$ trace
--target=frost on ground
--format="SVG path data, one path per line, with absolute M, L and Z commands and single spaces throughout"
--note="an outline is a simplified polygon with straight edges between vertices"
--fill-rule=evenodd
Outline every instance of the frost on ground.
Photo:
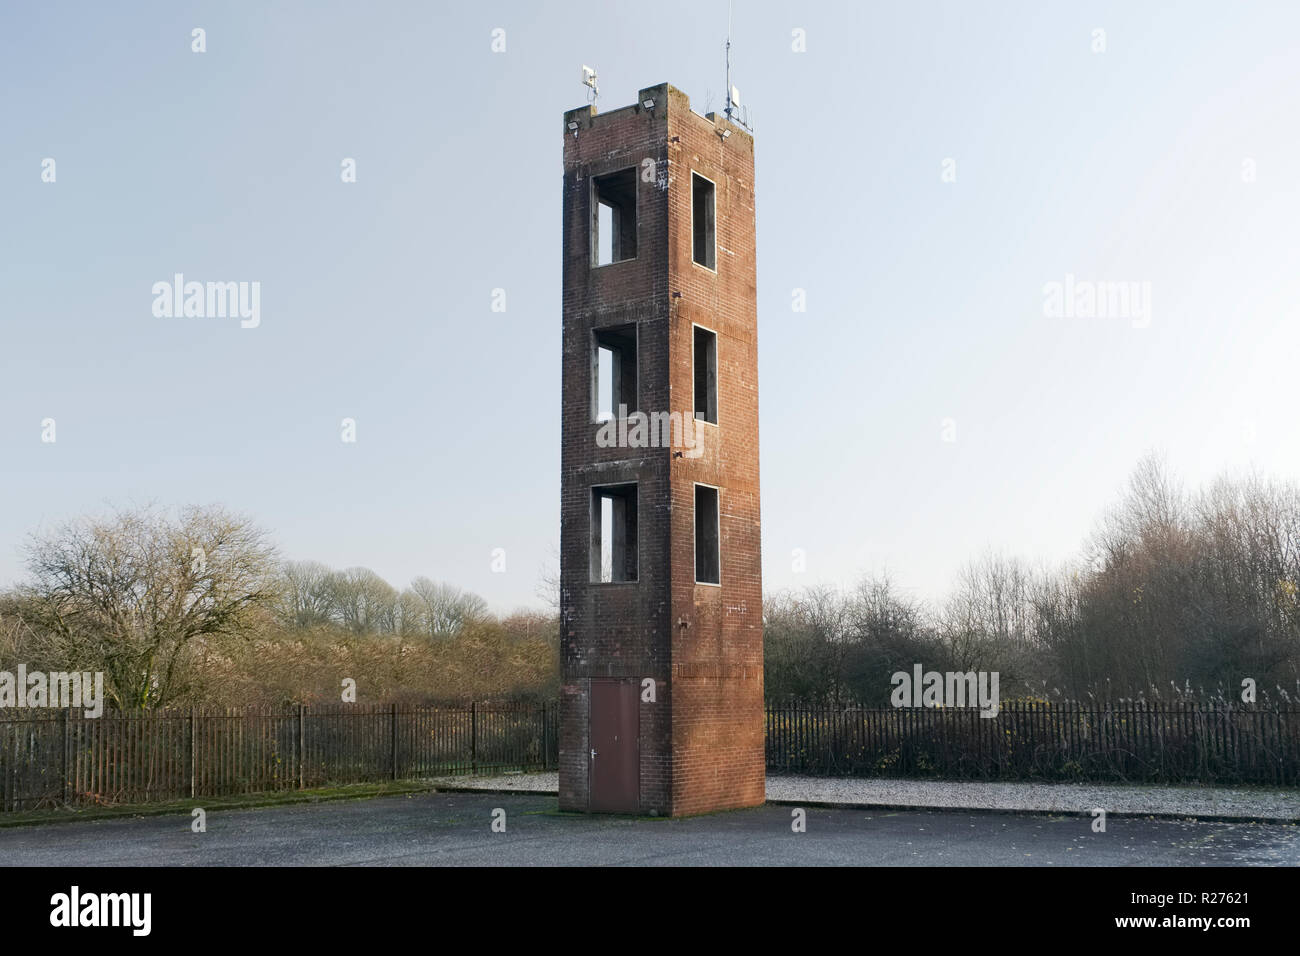
M 1094 784 L 1050 784 L 1046 783 L 835 778 L 782 775 L 767 777 L 767 798 L 772 801 L 869 806 L 1089 813 L 1097 807 L 1116 814 L 1152 814 L 1290 821 L 1300 821 L 1300 791 L 1293 789 L 1235 788 Z M 437 778 L 431 782 L 443 788 L 558 793 L 558 773 L 550 772 L 481 776 L 454 776 Z
M 1111 813 L 1231 817 L 1276 820 L 1300 820 L 1300 791 L 1196 786 L 1152 786 L 1096 784 L 1055 784 L 1026 782 L 938 781 L 826 778 L 798 776 L 769 776 L 766 784 L 768 800 L 959 809 L 981 809 L 1086 813 L 1100 807 Z
M 558 772 L 546 772 L 514 773 L 486 775 L 458 775 L 430 778 L 428 781 L 440 789 L 457 789 L 558 794 Z

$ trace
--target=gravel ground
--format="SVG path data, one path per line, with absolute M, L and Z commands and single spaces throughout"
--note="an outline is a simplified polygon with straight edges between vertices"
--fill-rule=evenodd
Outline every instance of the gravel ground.
M 1119 785 L 965 782 L 835 778 L 782 775 L 767 778 L 767 798 L 771 801 L 863 807 L 962 809 L 1087 813 L 1100 806 L 1109 813 L 1300 822 L 1300 790 Z M 462 776 L 439 778 L 436 782 L 447 788 L 556 794 L 558 790 L 557 772 L 487 776 Z
M 470 776 L 460 775 L 431 778 L 430 781 L 442 788 L 456 790 L 482 790 L 489 791 L 552 794 L 558 794 L 558 772 L 540 772 L 532 773 Z

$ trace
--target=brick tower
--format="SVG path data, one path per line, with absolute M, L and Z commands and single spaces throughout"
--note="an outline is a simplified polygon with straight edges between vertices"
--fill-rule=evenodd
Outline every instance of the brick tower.
M 561 481 L 561 644 L 560 807 L 567 810 L 681 815 L 761 804 L 765 798 L 756 324 L 754 164 L 752 136 L 720 115 L 697 115 L 685 93 L 665 84 L 641 90 L 634 105 L 598 115 L 591 105 L 564 115 L 562 472 Z

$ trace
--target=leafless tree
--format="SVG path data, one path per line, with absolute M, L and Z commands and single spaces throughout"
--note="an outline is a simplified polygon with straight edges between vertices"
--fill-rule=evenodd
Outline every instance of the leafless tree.
M 426 577 L 418 577 L 412 580 L 410 589 L 422 604 L 423 631 L 431 638 L 447 637 L 457 635 L 466 625 L 486 618 L 488 610 L 486 602 L 479 596 L 451 585 L 432 581 Z
M 175 518 L 148 509 L 122 510 L 107 517 L 73 521 L 46 535 L 33 537 L 27 550 L 31 582 L 20 589 L 22 616 L 49 640 L 54 654 L 69 668 L 104 672 L 107 696 L 119 708 L 163 706 L 186 690 L 188 652 L 206 641 L 249 634 L 279 596 L 274 553 L 263 532 L 245 518 L 218 508 L 188 507 Z
M 330 621 L 336 612 L 333 602 L 331 570 L 327 565 L 313 561 L 286 562 L 282 567 L 283 587 L 283 601 L 282 616 L 286 623 L 293 628 L 307 628 L 322 625 Z
M 330 574 L 329 586 L 336 623 L 354 634 L 378 633 L 391 634 L 397 631 L 397 591 L 374 571 L 363 567 L 354 567 Z

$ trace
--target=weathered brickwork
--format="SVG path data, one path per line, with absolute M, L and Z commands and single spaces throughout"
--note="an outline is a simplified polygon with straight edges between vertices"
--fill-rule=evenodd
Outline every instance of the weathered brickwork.
M 590 796 L 590 679 L 603 677 L 653 679 L 656 700 L 640 702 L 638 811 L 678 815 L 760 804 L 764 798 L 763 672 L 758 445 L 754 164 L 752 137 L 722 117 L 692 113 L 687 95 L 665 84 L 640 91 L 634 106 L 598 115 L 589 106 L 564 114 L 562 475 L 561 500 L 561 660 L 560 801 L 562 809 L 587 810 Z M 693 325 L 703 326 L 717 334 L 717 424 L 702 424 L 703 452 L 697 458 L 665 448 L 598 447 L 592 408 L 594 338 L 596 331 L 633 324 L 636 330 L 637 406 L 643 413 L 673 411 L 690 419 L 693 406 Z M 590 571 L 592 486 L 637 482 L 637 580 L 593 584 Z M 594 268 L 590 261 L 591 178 L 636 168 L 636 257 Z M 721 585 L 695 583 L 695 483 L 719 488 Z M 716 272 L 692 261 L 692 170 L 715 183 Z

